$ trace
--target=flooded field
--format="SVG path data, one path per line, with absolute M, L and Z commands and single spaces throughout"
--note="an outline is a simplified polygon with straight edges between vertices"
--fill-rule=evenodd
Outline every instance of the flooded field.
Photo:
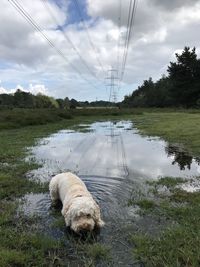
M 200 174 L 200 168 L 199 161 L 186 153 L 185 151 L 176 145 L 170 145 L 158 138 L 151 138 L 140 135 L 131 122 L 127 121 L 112 122 L 109 121 L 105 122 L 96 122 L 90 125 L 79 125 L 70 130 L 63 130 L 46 138 L 39 140 L 37 146 L 30 148 L 30 155 L 26 160 L 34 160 L 42 166 L 38 169 L 33 171 L 28 174 L 29 179 L 36 179 L 42 182 L 49 182 L 52 176 L 61 172 L 70 171 L 76 173 L 86 184 L 89 190 L 100 206 L 102 211 L 102 216 L 106 224 L 102 230 L 96 237 L 97 241 L 107 245 L 111 248 L 111 254 L 113 261 L 113 266 L 141 266 L 133 262 L 129 245 L 128 236 L 130 231 L 134 231 L 140 226 L 152 231 L 155 226 L 150 217 L 145 222 L 137 213 L 138 208 L 133 206 L 128 206 L 128 201 L 133 195 L 137 196 L 146 190 L 146 181 L 159 179 L 164 176 L 181 177 L 189 179 Z M 73 248 L 74 244 L 69 233 L 66 232 L 64 228 L 52 227 L 57 219 L 61 217 L 60 210 L 55 210 L 51 208 L 51 203 L 48 192 L 45 194 L 29 194 L 25 196 L 23 207 L 25 214 L 29 216 L 35 214 L 41 216 L 42 226 L 45 231 L 54 237 L 59 238 L 65 237 L 65 242 L 68 242 L 71 249 L 72 262 L 77 261 L 77 256 Z M 192 190 L 199 187 L 198 183 L 185 185 L 185 189 Z

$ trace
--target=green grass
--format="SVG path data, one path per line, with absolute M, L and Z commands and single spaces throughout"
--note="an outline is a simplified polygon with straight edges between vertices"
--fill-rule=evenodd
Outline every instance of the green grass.
M 181 146 L 185 146 L 183 147 L 194 156 L 200 156 L 200 140 L 199 136 L 200 132 L 200 112 L 198 111 L 194 112 L 190 111 L 184 111 L 180 112 L 153 112 L 147 113 L 149 112 L 143 112 L 143 115 L 135 116 L 133 120 L 136 126 L 140 131 L 140 133 L 150 136 L 158 136 L 162 138 L 170 143 L 174 143 Z
M 92 120 L 97 119 L 104 119 L 102 118 L 108 119 L 110 118 L 117 119 L 121 117 L 127 117 L 134 114 L 142 114 L 142 112 L 133 110 L 121 110 L 105 109 L 107 108 L 101 109 L 84 109 L 72 110 L 50 109 L 30 109 L 16 108 L 14 109 L 10 109 L 0 110 L 0 130 L 7 129 L 21 128 L 27 126 L 43 125 L 58 122 L 73 120 L 73 121 L 81 117 L 84 122 L 88 118 Z
M 89 258 L 93 260 L 93 262 L 101 261 L 101 260 L 105 261 L 109 261 L 111 258 L 110 252 L 110 248 L 102 244 L 98 243 L 93 243 L 95 244 L 87 245 L 84 248 L 84 249 Z
M 140 207 L 141 209 L 148 210 L 154 208 L 156 204 L 155 203 L 154 201 L 149 199 L 145 199 L 135 200 L 131 198 L 132 199 L 129 199 L 128 203 L 129 207 L 131 205 L 136 205 Z
M 27 258 L 26 255 L 21 252 L 11 249 L 0 249 L 0 266 L 25 266 Z
M 0 267 L 17 266 L 65 266 L 70 263 L 69 250 L 63 242 L 55 240 L 47 236 L 42 233 L 38 232 L 36 225 L 38 224 L 37 218 L 27 218 L 22 215 L 17 214 L 19 204 L 16 198 L 21 197 L 27 193 L 48 192 L 48 184 L 30 180 L 26 178 L 26 173 L 31 170 L 40 167 L 34 162 L 27 162 L 23 160 L 29 152 L 26 148 L 35 145 L 39 139 L 44 137 L 61 129 L 65 129 L 79 123 L 89 123 L 94 121 L 97 117 L 82 117 L 77 115 L 74 119 L 63 119 L 56 122 L 31 126 L 27 124 L 26 127 L 22 127 L 20 123 L 15 124 L 13 129 L 4 129 L 0 131 L 0 215 L 0 235 L 1 239 L 0 250 Z M 103 250 L 96 248 L 97 253 L 87 257 L 92 262 L 102 255 L 107 254 Z M 56 227 L 63 227 L 63 220 L 60 219 L 55 222 Z M 86 257 L 78 261 L 83 267 Z M 86 253 L 84 250 L 85 255 L 93 250 L 91 246 Z
M 52 227 L 57 228 L 64 229 L 66 227 L 65 224 L 64 218 L 62 216 L 61 217 L 59 212 L 59 217 L 52 223 Z
M 1 238 L 0 249 L 0 267 L 15 266 L 49 266 L 52 264 L 55 254 L 60 256 L 61 251 L 63 255 L 62 258 L 68 258 L 65 251 L 66 249 L 61 241 L 54 240 L 54 239 L 44 235 L 43 233 L 35 232 L 34 229 L 35 224 L 38 223 L 39 219 L 35 217 L 31 218 L 25 218 L 22 216 L 16 214 L 17 204 L 12 202 L 5 201 L 1 201 L 0 204 L 1 215 L 0 224 L 0 234 Z
M 72 116 L 68 110 L 47 109 L 9 109 L 7 110 L 0 110 L 0 129 L 9 129 L 18 128 L 30 125 L 41 125 L 54 122 L 56 121 L 60 121 L 64 119 L 72 119 Z
M 82 260 L 83 264 L 82 266 L 86 267 L 105 266 L 113 266 L 112 263 L 112 259 L 110 251 L 112 249 L 106 245 L 98 243 L 93 243 L 91 244 L 86 242 L 84 243 L 80 243 L 76 244 L 76 248 L 78 252 L 79 250 L 79 256 Z
M 200 254 L 199 250 L 200 242 L 200 232 L 199 228 L 200 216 L 200 192 L 189 193 L 179 188 L 175 188 L 176 185 L 183 182 L 182 179 L 175 179 L 174 184 L 171 180 L 175 178 L 166 177 L 150 185 L 156 187 L 159 185 L 170 185 L 170 196 L 164 196 L 160 199 L 156 199 L 157 195 L 155 193 L 155 200 L 157 204 L 152 208 L 151 213 L 156 215 L 157 219 L 162 218 L 166 218 L 171 225 L 160 234 L 155 237 L 147 233 L 139 232 L 131 235 L 130 239 L 134 247 L 133 251 L 134 257 L 143 262 L 148 266 L 171 267 L 180 266 L 192 266 L 197 267 L 200 263 Z M 146 207 L 139 206 L 143 209 Z
M 180 184 L 186 182 L 186 180 L 182 178 L 178 177 L 162 177 L 157 181 L 147 181 L 147 184 L 152 185 L 163 186 L 167 186 L 165 187 L 170 188 L 175 187 L 175 186 Z
M 146 264 L 145 266 L 153 267 L 165 267 L 190 266 L 197 267 L 199 266 L 200 258 L 199 246 L 200 244 L 199 235 L 199 231 L 197 228 L 192 231 L 190 229 L 190 225 L 181 225 L 175 227 L 171 229 L 166 230 L 158 239 L 154 238 L 143 235 L 137 234 L 132 236 L 132 242 L 136 245 L 134 249 L 134 254 L 137 255 L 137 259 L 140 260 Z
M 137 203 L 136 201 L 136 205 L 137 205 L 141 208 L 146 210 L 154 208 L 156 204 L 155 203 L 153 200 L 143 199 L 141 201 L 140 199 Z
M 35 227 L 38 218 L 25 218 L 21 215 L 17 217 L 18 202 L 14 199 L 30 192 L 44 192 L 48 190 L 47 184 L 30 181 L 26 178 L 26 172 L 38 167 L 34 162 L 30 163 L 23 161 L 28 152 L 26 148 L 36 144 L 37 140 L 61 129 L 65 129 L 79 123 L 88 123 L 98 120 L 112 119 L 116 120 L 125 119 L 132 120 L 141 133 L 151 136 L 159 136 L 170 142 L 182 145 L 192 154 L 196 156 L 200 156 L 200 141 L 199 137 L 200 127 L 200 111 L 190 111 L 158 110 L 152 109 L 148 111 L 144 109 L 128 110 L 75 110 L 71 111 L 51 110 L 29 110 L 20 109 L 16 110 L 0 110 L 0 215 L 0 235 L 1 239 L 0 250 L 0 266 L 66 266 L 69 262 L 69 250 L 63 242 L 52 239 L 42 233 L 38 233 Z M 158 238 L 144 235 L 132 235 L 131 239 L 135 246 L 134 255 L 145 262 L 150 266 L 197 266 L 200 260 L 198 251 L 200 236 L 199 230 L 200 212 L 200 200 L 199 193 L 186 193 L 174 187 L 183 180 L 168 177 L 151 186 L 167 186 L 171 192 L 170 196 L 164 197 L 158 202 L 141 197 L 136 200 L 132 199 L 132 204 L 137 203 L 141 209 L 154 213 L 159 217 L 165 217 L 175 224 Z M 96 262 L 109 259 L 109 248 L 98 243 L 80 247 L 84 254 L 80 260 L 82 266 L 95 266 Z M 53 226 L 62 228 L 64 221 L 58 219 Z M 80 130 L 88 130 L 84 128 Z

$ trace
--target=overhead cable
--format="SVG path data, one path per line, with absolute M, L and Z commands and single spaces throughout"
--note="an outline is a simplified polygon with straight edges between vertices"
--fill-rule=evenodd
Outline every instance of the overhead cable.
M 48 35 L 43 32 L 44 31 L 35 21 L 28 13 L 20 4 L 17 0 L 8 0 L 8 1 L 17 11 L 32 27 L 38 31 L 41 35 L 48 43 L 58 54 L 63 59 L 71 66 L 71 68 L 81 76 L 81 78 L 94 87 L 97 88 L 96 86 L 83 76 L 81 72 L 71 63 L 70 63 L 68 59 L 62 51 L 49 39 Z
M 44 6 L 45 7 L 52 18 L 57 26 L 59 26 L 59 29 L 66 40 L 71 46 L 80 59 L 82 63 L 87 69 L 93 77 L 97 79 L 101 82 L 96 75 L 91 69 L 81 55 L 79 51 L 71 40 L 68 35 L 63 29 L 63 28 L 60 24 L 55 16 L 51 10 L 48 4 L 48 0 L 42 0 L 42 2 Z
M 95 54 L 97 60 L 103 72 L 106 74 L 106 73 L 99 57 L 97 49 L 94 44 L 90 35 L 89 30 L 86 24 L 82 14 L 81 10 L 79 6 L 78 0 L 73 0 L 73 2 L 75 5 L 80 18 L 83 26 L 85 29 L 85 31 L 87 35 L 89 42 Z
M 128 53 L 129 46 L 131 35 L 132 37 L 132 31 L 134 23 L 136 11 L 136 8 L 137 0 L 130 0 L 129 9 L 128 19 L 127 28 L 125 43 L 123 58 L 122 65 L 121 76 L 120 80 L 122 81 L 123 80 L 126 64 Z

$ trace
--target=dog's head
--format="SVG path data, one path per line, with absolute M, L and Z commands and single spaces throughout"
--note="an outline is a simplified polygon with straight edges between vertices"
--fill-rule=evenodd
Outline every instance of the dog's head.
M 77 197 L 79 198 L 75 198 L 64 215 L 67 227 L 68 226 L 70 226 L 73 231 L 77 233 L 88 231 L 92 231 L 95 227 L 96 226 L 101 228 L 104 224 L 100 217 L 100 211 L 99 207 L 93 199 L 89 197 Z

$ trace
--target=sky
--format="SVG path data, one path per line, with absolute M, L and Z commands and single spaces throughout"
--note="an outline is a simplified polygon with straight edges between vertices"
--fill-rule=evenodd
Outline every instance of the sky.
M 108 78 L 110 69 L 117 69 L 120 74 L 124 48 L 129 4 L 131 0 L 77 0 L 79 12 L 74 0 L 36 0 L 32 1 L 22 0 L 16 0 L 39 26 L 43 32 L 53 44 L 52 48 L 45 38 L 22 17 L 11 4 L 14 0 L 1 0 L 0 31 L 0 93 L 13 93 L 17 88 L 34 94 L 41 93 L 58 98 L 74 98 L 81 101 L 92 101 L 97 99 L 109 100 Z M 130 41 L 125 71 L 120 90 L 116 89 L 118 101 L 122 100 L 125 95 L 129 94 L 150 77 L 155 81 L 165 74 L 170 61 L 175 61 L 175 52 L 181 53 L 184 46 L 196 47 L 197 53 L 200 57 L 200 0 L 138 0 L 133 29 Z M 120 3 L 121 1 L 121 17 L 120 15 Z

